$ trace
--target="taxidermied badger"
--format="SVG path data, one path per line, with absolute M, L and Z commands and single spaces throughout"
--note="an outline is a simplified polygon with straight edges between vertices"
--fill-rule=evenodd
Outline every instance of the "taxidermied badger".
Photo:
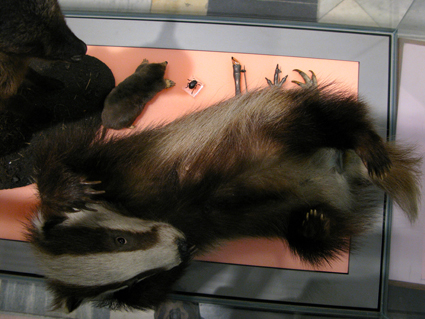
M 108 306 L 112 308 L 152 308 L 164 300 L 171 286 L 180 276 L 193 255 L 212 247 L 221 241 L 243 237 L 281 238 L 287 241 L 292 251 L 306 261 L 316 264 L 332 259 L 348 249 L 350 236 L 360 234 L 369 228 L 376 214 L 377 194 L 385 190 L 413 221 L 417 215 L 419 194 L 417 166 L 420 160 L 408 150 L 383 141 L 375 131 L 369 118 L 367 106 L 354 96 L 333 90 L 331 86 L 318 87 L 302 73 L 307 82 L 300 89 L 284 90 L 276 86 L 252 91 L 176 120 L 172 123 L 123 137 L 106 138 L 98 133 L 99 126 L 87 121 L 53 131 L 38 147 L 36 158 L 36 178 L 40 199 L 38 211 L 29 228 L 29 237 L 55 297 L 55 307 L 64 307 L 71 311 L 85 301 L 96 301 L 98 306 Z

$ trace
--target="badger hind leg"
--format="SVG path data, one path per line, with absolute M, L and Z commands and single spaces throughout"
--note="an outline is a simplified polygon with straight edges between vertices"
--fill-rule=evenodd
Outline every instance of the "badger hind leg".
M 372 178 L 383 179 L 390 170 L 392 165 L 392 161 L 389 154 L 384 142 L 380 136 L 373 131 L 362 131 L 358 136 L 354 150 L 361 159 L 368 171 L 368 173 Z
M 305 83 L 295 81 L 302 89 L 289 92 L 290 99 L 293 103 L 282 122 L 281 127 L 281 138 L 288 149 L 297 153 L 303 153 L 310 154 L 319 148 L 327 147 L 345 150 L 353 149 L 361 159 L 367 168 L 369 175 L 380 179 L 388 172 L 391 166 L 391 160 L 384 142 L 375 130 L 369 115 L 368 106 L 352 94 L 334 89 L 329 85 L 318 85 L 315 74 L 311 71 L 311 78 L 299 69 L 294 70 L 301 75 Z
M 402 146 L 392 143 L 387 143 L 385 146 L 391 160 L 392 165 L 388 172 L 381 179 L 371 175 L 371 179 L 374 184 L 385 191 L 398 205 L 406 214 L 412 223 L 417 218 L 418 212 L 418 204 L 420 201 L 420 192 L 421 194 L 420 183 L 421 171 L 420 166 L 422 159 L 420 156 L 416 155 L 413 148 L 406 146 Z
M 309 209 L 300 209 L 291 213 L 286 239 L 292 252 L 296 254 L 300 259 L 313 265 L 322 265 L 324 262 L 329 263 L 333 260 L 338 258 L 341 254 L 349 250 L 350 242 L 350 237 L 354 231 L 347 227 L 348 223 L 343 219 L 336 216 L 344 216 L 344 213 L 340 212 L 333 208 L 323 205 Z
M 330 235 L 330 221 L 324 213 L 320 211 L 318 213 L 317 209 L 311 209 L 306 215 L 301 225 L 301 232 L 304 237 L 311 238 L 317 237 L 321 238 L 325 238 Z

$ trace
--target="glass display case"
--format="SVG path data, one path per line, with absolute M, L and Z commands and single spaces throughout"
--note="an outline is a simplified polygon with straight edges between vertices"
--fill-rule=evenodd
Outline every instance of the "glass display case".
M 419 1 L 323 1 L 319 0 L 281 1 L 221 1 L 216 0 L 194 1 L 135 1 L 60 0 L 70 29 L 89 46 L 88 53 L 107 64 L 114 74 L 117 84 L 132 72 L 144 57 L 157 62 L 166 59 L 169 63 L 168 76 L 177 83 L 175 91 L 155 100 L 137 122 L 141 127 L 162 121 L 170 121 L 185 113 L 232 96 L 234 90 L 230 59 L 235 56 L 246 68 L 246 90 L 265 85 L 264 77 L 272 77 L 276 64 L 280 65 L 284 74 L 289 74 L 289 80 L 296 79 L 293 69 L 313 70 L 322 82 L 333 81 L 356 93 L 370 104 L 381 136 L 390 139 L 394 138 L 397 125 L 397 113 L 399 34 L 408 39 L 422 40 L 425 36 L 425 23 L 417 19 L 419 12 L 425 13 L 425 6 Z M 285 245 L 277 241 L 247 240 L 234 242 L 193 262 L 184 277 L 175 285 L 172 297 L 181 300 L 201 303 L 212 314 L 211 307 L 232 317 L 238 311 L 245 311 L 246 319 L 256 311 L 264 318 L 279 316 L 310 318 L 323 317 L 352 318 L 388 316 L 390 245 L 391 239 L 392 203 L 382 194 L 377 212 L 380 217 L 367 235 L 352 239 L 357 248 L 336 262 L 320 268 L 306 266 L 290 253 Z M 33 281 L 39 285 L 42 272 L 38 269 L 27 244 L 22 238 L 22 223 L 31 212 L 31 207 L 37 201 L 33 185 L 23 188 L 0 191 L 0 238 L 0 271 L 4 272 L 1 294 L 7 293 L 7 283 Z M 183 93 L 188 77 L 201 78 L 205 86 L 195 98 Z M 8 307 L 4 298 L 0 305 L 0 311 L 17 310 Z M 172 101 L 176 107 L 165 108 Z M 102 316 L 108 316 L 104 310 L 99 310 Z

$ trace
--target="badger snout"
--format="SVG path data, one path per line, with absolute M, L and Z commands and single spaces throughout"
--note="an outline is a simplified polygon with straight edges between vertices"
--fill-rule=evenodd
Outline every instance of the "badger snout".
M 182 239 L 178 239 L 176 243 L 177 244 L 178 250 L 181 256 L 184 256 L 188 254 L 189 248 L 188 250 L 188 245 L 186 241 Z
M 188 262 L 192 258 L 195 251 L 196 251 L 195 246 L 193 246 L 189 245 L 187 241 L 183 239 L 178 239 L 177 242 L 178 249 L 182 262 Z
M 162 246 L 161 252 L 162 251 L 166 257 L 165 259 L 169 259 L 174 254 L 174 265 L 167 268 L 169 269 L 180 264 L 181 263 L 189 261 L 191 256 L 190 247 L 188 243 L 184 234 L 179 231 L 179 230 L 168 224 L 160 224 L 159 233 L 158 231 L 160 243 L 152 249 L 157 249 Z
M 45 272 L 47 278 L 67 284 L 81 286 L 101 286 L 125 281 L 156 269 L 169 270 L 189 260 L 192 254 L 192 250 L 186 239 L 185 235 L 178 229 L 167 223 L 144 220 L 119 214 L 100 205 L 92 205 L 93 210 L 82 210 L 78 212 L 65 213 L 60 220 L 46 219 L 40 211 L 29 228 L 30 240 L 36 251 L 40 266 Z

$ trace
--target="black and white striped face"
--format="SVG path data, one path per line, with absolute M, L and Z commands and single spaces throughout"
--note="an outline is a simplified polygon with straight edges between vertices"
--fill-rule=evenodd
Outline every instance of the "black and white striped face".
M 99 205 L 91 205 L 90 210 L 68 213 L 46 219 L 40 211 L 32 222 L 29 231 L 29 240 L 35 248 L 35 253 L 41 267 L 49 281 L 66 288 L 88 288 L 96 294 L 109 290 L 121 289 L 120 283 L 139 281 L 161 271 L 166 271 L 181 264 L 187 256 L 188 251 L 184 236 L 180 231 L 167 223 L 148 221 L 121 215 Z

